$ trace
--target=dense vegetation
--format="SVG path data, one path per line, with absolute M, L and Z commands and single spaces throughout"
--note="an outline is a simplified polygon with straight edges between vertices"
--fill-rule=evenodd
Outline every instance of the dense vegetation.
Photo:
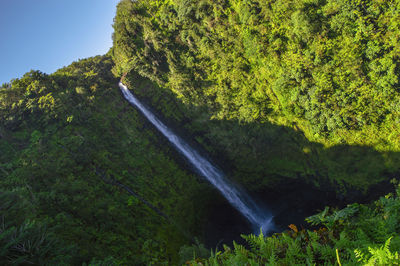
M 32 71 L 4 86 L 0 91 L 0 199 L 1 230 L 0 247 L 0 264 L 20 263 L 53 264 L 79 264 L 96 258 L 102 260 L 112 256 L 114 262 L 140 264 L 159 259 L 166 261 L 177 260 L 179 246 L 190 242 L 190 237 L 197 234 L 201 228 L 202 210 L 207 201 L 207 193 L 194 177 L 184 171 L 168 156 L 169 148 L 148 128 L 144 119 L 122 98 L 117 86 L 118 81 L 111 73 L 112 61 L 107 57 L 97 57 L 77 62 L 50 75 Z M 123 184 L 138 194 L 138 198 L 115 184 Z M 151 204 L 156 210 L 150 208 L 142 200 Z
M 202 0 L 134 1 L 124 0 L 119 4 L 114 26 L 114 44 L 112 56 L 116 64 L 113 72 L 119 75 L 128 72 L 126 81 L 134 88 L 138 87 L 136 73 L 153 80 L 160 88 L 143 90 L 160 112 L 182 125 L 215 155 L 222 156 L 234 167 L 232 175 L 243 184 L 255 190 L 289 178 L 302 178 L 319 185 L 328 184 L 347 196 L 358 190 L 365 190 L 372 185 L 389 179 L 399 170 L 400 130 L 399 41 L 400 1 L 346 1 L 342 0 L 262 1 L 220 1 Z M 176 105 L 184 106 L 177 110 Z
M 165 1 L 121 1 L 115 23 L 114 54 L 117 65 L 115 71 L 121 74 L 132 69 L 170 88 L 186 101 L 213 103 L 215 117 L 230 119 L 236 118 L 242 121 L 264 121 L 284 115 L 288 123 L 296 122 L 310 138 L 333 144 L 339 143 L 372 144 L 384 149 L 400 149 L 398 141 L 399 107 L 399 28 L 400 14 L 398 1 L 346 1 L 336 0 L 322 1 L 314 0 L 292 1 L 202 1 L 169 0 Z

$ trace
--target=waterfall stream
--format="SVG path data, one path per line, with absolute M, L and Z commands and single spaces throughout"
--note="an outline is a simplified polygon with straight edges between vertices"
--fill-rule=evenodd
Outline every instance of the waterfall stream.
M 228 201 L 235 208 L 250 222 L 256 233 L 262 229 L 263 233 L 267 233 L 273 229 L 272 215 L 259 207 L 250 197 L 250 196 L 231 182 L 224 176 L 223 172 L 202 156 L 187 143 L 164 124 L 145 106 L 133 95 L 125 85 L 120 82 L 119 86 L 124 96 L 131 104 L 141 111 L 146 118 L 154 125 L 193 166 L 194 168 L 216 188 L 220 191 L 220 192 Z

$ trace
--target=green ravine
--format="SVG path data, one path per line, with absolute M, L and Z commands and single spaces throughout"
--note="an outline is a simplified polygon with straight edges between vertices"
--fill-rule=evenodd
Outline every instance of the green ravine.
M 106 55 L 80 60 L 51 74 L 33 71 L 0 86 L 0 265 L 360 265 L 400 265 L 400 187 L 395 179 L 400 177 L 400 0 L 343 0 L 120 0 L 114 22 L 113 46 Z M 279 232 L 271 236 L 245 234 L 240 244 L 227 239 L 236 239 L 248 230 L 215 189 L 192 171 L 190 167 L 144 117 L 123 99 L 117 84 L 121 80 L 169 126 L 224 170 L 227 176 L 275 213 Z

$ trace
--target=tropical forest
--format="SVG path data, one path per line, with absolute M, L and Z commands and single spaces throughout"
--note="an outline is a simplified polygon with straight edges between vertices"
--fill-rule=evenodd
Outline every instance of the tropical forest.
M 35 69 L 0 86 L 0 265 L 302 265 L 400 265 L 400 0 L 120 0 L 117 7 L 113 23 L 112 47 L 106 54 L 79 60 L 50 74 Z

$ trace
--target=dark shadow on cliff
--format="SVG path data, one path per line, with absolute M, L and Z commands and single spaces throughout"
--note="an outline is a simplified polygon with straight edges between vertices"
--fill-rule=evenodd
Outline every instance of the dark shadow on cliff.
M 302 132 L 291 127 L 280 126 L 269 123 L 243 123 L 233 120 L 211 120 L 207 108 L 183 103 L 168 90 L 160 88 L 150 81 L 133 74 L 129 74 L 126 82 L 132 91 L 144 102 L 169 126 L 203 154 L 220 167 L 228 177 L 244 187 L 262 204 L 274 213 L 279 230 L 284 230 L 291 223 L 306 226 L 304 218 L 315 213 L 328 205 L 334 207 L 342 207 L 349 203 L 356 202 L 362 203 L 371 201 L 391 191 L 393 187 L 389 181 L 399 176 L 400 152 L 378 152 L 374 148 L 366 146 L 338 145 L 327 149 L 321 144 L 309 141 Z M 234 222 L 229 223 L 229 215 L 244 229 L 243 223 L 233 211 L 228 210 L 223 198 L 216 192 L 209 204 L 210 223 L 204 228 L 215 236 L 215 232 L 228 227 L 228 231 L 237 232 L 237 227 Z M 188 164 L 171 148 L 171 156 L 190 168 Z M 166 140 L 160 138 L 160 145 L 168 144 Z M 215 243 L 217 236 L 207 244 Z M 224 239 L 225 244 L 232 239 Z M 220 212 L 222 205 L 226 209 Z M 239 233 L 247 233 L 246 229 Z

